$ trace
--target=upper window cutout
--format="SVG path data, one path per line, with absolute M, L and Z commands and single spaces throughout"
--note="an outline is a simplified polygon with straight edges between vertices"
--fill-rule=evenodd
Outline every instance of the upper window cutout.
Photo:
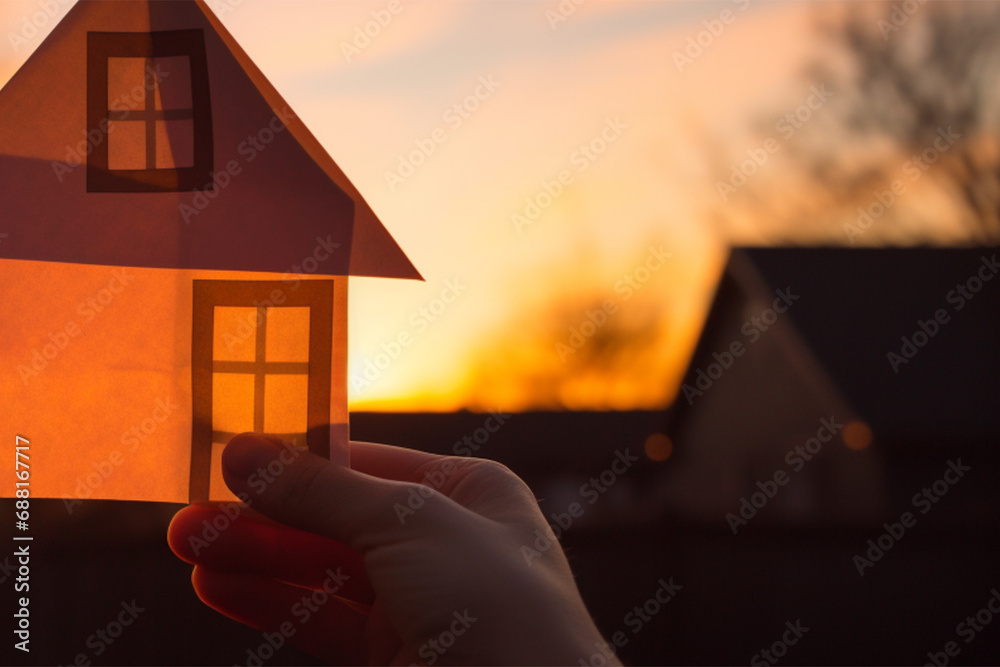
M 203 31 L 198 29 L 147 33 L 88 33 L 88 136 L 93 147 L 88 159 L 87 188 L 89 192 L 159 192 L 205 190 L 212 188 L 213 150 L 211 112 Z

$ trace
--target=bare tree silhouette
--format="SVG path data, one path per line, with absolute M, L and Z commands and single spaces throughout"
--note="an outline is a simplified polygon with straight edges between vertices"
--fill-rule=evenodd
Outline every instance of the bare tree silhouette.
M 806 222 L 844 242 L 843 228 L 855 221 L 858 207 L 872 201 L 874 191 L 886 191 L 908 159 L 916 158 L 917 168 L 926 169 L 925 185 L 935 187 L 961 230 L 951 235 L 972 243 L 1000 243 L 1000 38 L 1000 4 L 976 2 L 898 3 L 849 3 L 832 11 L 817 10 L 815 29 L 823 47 L 823 58 L 814 60 L 803 73 L 809 82 L 826 82 L 837 94 L 823 113 L 830 115 L 818 140 L 788 141 L 781 190 L 776 192 L 774 182 L 760 179 L 741 202 L 745 210 L 722 212 L 726 218 L 752 213 L 755 218 L 768 220 L 779 235 L 794 235 Z M 933 232 L 940 227 L 939 210 L 927 211 L 928 220 L 914 220 L 923 213 L 909 208 L 887 210 L 883 222 L 866 239 L 877 242 L 941 240 Z M 944 151 L 934 151 L 935 141 L 944 146 L 942 136 L 960 137 Z M 934 159 L 932 170 L 919 161 L 925 152 Z M 789 238 L 770 238 L 777 243 Z

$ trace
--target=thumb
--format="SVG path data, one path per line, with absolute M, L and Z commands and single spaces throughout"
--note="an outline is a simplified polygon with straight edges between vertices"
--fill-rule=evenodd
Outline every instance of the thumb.
M 405 508 L 411 484 L 382 479 L 355 471 L 295 447 L 279 439 L 245 432 L 231 439 L 222 455 L 223 476 L 228 487 L 243 501 L 260 513 L 283 524 L 338 540 L 363 553 L 375 547 L 400 540 L 400 533 L 412 527 L 400 519 L 396 510 L 398 504 Z

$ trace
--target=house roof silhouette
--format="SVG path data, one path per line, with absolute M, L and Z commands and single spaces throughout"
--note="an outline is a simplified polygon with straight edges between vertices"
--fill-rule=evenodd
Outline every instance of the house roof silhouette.
M 0 208 L 5 220 L 3 258 L 141 267 L 289 272 L 320 247 L 331 254 L 314 272 L 325 275 L 357 275 L 420 279 L 419 274 L 350 181 L 202 0 L 80 0 L 0 92 Z M 203 35 L 203 62 L 207 73 L 205 109 L 195 112 L 195 153 L 210 160 L 196 188 L 129 191 L 129 174 L 108 172 L 119 191 L 94 191 L 101 172 L 93 158 L 118 138 L 93 132 L 93 101 L 111 97 L 97 86 L 108 87 L 109 60 L 95 60 L 92 51 L 96 33 L 155 33 L 145 41 L 151 44 L 170 31 L 194 31 Z M 147 151 L 159 140 L 162 153 L 177 155 L 186 129 L 167 122 L 157 124 Z M 201 112 L 211 115 L 208 130 L 196 128 Z M 194 56 L 190 73 L 194 96 L 199 92 Z M 209 138 L 209 146 L 198 146 L 199 133 Z M 158 109 L 164 94 L 165 86 L 156 92 Z M 151 59 L 170 52 L 151 53 Z
M 712 362 L 714 352 L 724 353 L 735 339 L 755 348 L 741 332 L 739 324 L 758 314 L 774 300 L 774 291 L 789 289 L 800 298 L 779 318 L 788 318 L 793 336 L 777 338 L 788 366 L 821 379 L 816 385 L 832 389 L 827 395 L 869 423 L 878 438 L 898 442 L 994 441 L 1000 432 L 996 377 L 1000 377 L 1000 277 L 996 273 L 999 248 L 739 248 L 734 250 L 721 278 L 709 315 L 683 382 L 694 385 L 696 371 Z M 705 409 L 726 410 L 726 406 L 707 407 L 711 390 L 692 404 L 679 395 L 672 411 L 670 431 L 679 433 L 694 410 Z M 902 355 L 903 337 L 913 342 L 916 333 L 935 329 L 932 322 L 940 309 L 948 318 L 931 335 Z M 745 391 L 762 392 L 768 383 L 782 381 L 783 373 L 775 367 L 773 376 L 746 381 Z M 964 284 L 971 299 L 955 288 Z M 890 352 L 905 360 L 891 361 Z

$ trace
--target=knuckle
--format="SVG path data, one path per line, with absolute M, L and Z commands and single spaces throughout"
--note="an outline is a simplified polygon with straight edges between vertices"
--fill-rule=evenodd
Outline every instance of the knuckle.
M 483 459 L 477 459 L 470 467 L 465 478 L 474 485 L 484 488 L 498 497 L 506 498 L 515 507 L 537 507 L 534 493 L 525 481 L 505 465 L 495 461 Z
M 510 468 L 505 465 L 496 461 L 488 459 L 470 459 L 466 465 L 467 469 L 466 474 L 482 481 L 500 484 L 525 484 Z
M 443 493 L 427 485 L 416 482 L 396 482 L 391 489 L 387 491 L 385 506 L 394 508 L 400 523 L 410 526 L 417 525 L 428 528 L 443 523 L 449 526 L 453 508 L 453 502 Z M 397 513 L 402 510 L 402 515 Z
M 422 484 L 442 492 L 446 495 L 450 495 L 457 485 L 473 484 L 499 490 L 526 486 L 520 478 L 506 466 L 494 460 L 463 456 L 447 456 L 425 465 L 419 476 Z

